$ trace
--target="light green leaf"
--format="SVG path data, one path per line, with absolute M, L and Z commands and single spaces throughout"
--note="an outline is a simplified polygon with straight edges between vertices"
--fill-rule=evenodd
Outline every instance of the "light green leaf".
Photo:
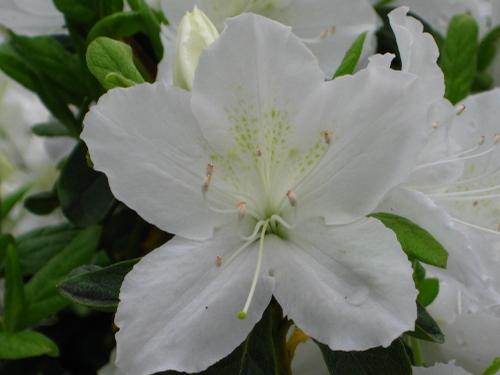
M 49 260 L 44 267 L 39 270 L 25 286 L 26 297 L 30 304 L 38 302 L 57 294 L 56 286 L 64 276 L 77 267 L 90 262 L 97 249 L 100 240 L 101 230 L 101 226 L 91 226 L 84 229 L 58 254 Z
M 393 214 L 385 213 L 376 213 L 369 215 L 379 220 L 396 234 L 397 238 L 406 254 L 412 259 L 416 259 L 424 263 L 433 265 L 437 267 L 446 268 L 448 256 L 447 252 L 441 244 L 428 232 L 414 223 L 407 219 Z
M 341 64 L 336 71 L 333 78 L 336 78 L 345 75 L 353 74 L 355 70 L 360 58 L 362 53 L 365 40 L 366 40 L 367 32 L 363 32 L 365 33 L 360 34 L 346 53 Z
M 434 301 L 437 296 L 439 292 L 439 280 L 436 278 L 428 278 L 423 280 L 417 284 L 417 289 L 420 291 L 416 300 L 424 306 L 428 306 Z
M 48 355 L 52 357 L 57 357 L 59 354 L 59 350 L 56 344 L 47 337 L 37 332 L 31 331 L 25 331 L 14 333 L 0 332 L 0 359 L 10 359 L 8 360 L 20 359 L 44 355 Z
M 69 136 L 73 135 L 66 129 L 66 127 L 59 122 L 55 121 L 50 122 L 35 124 L 32 128 L 32 132 L 36 135 L 46 137 L 54 137 Z
M 25 195 L 29 190 L 32 186 L 26 185 L 21 187 L 9 194 L 2 198 L 0 202 L 0 220 L 5 219 L 10 212 L 15 206 L 18 202 L 22 200 Z
M 469 14 L 455 15 L 450 22 L 447 35 L 442 48 L 440 63 L 442 69 L 445 77 L 446 88 L 446 92 L 445 96 L 454 104 L 462 100 L 469 94 L 477 72 L 478 50 L 478 37 L 479 29 L 476 20 Z
M 120 288 L 124 278 L 126 275 L 138 261 L 137 259 L 117 263 L 104 268 L 98 267 L 86 268 L 85 266 L 75 271 L 75 275 L 71 275 L 62 281 L 58 286 L 59 291 L 70 300 L 88 307 L 100 310 L 109 311 L 114 311 L 118 305 Z
M 498 357 L 494 359 L 492 363 L 483 373 L 483 375 L 496 375 L 500 373 L 500 357 Z
M 4 307 L 4 329 L 8 332 L 13 332 L 17 329 L 20 318 L 26 305 L 25 294 L 24 294 L 22 274 L 18 261 L 15 247 L 10 243 L 7 247 L 5 266 L 5 284 Z
M 87 62 L 89 69 L 92 73 L 107 90 L 115 87 L 127 87 L 133 84 L 145 82 L 134 63 L 132 49 L 127 44 L 105 37 L 99 37 L 90 44 L 87 51 Z M 109 75 L 114 75 L 114 79 L 110 80 Z
M 413 337 L 423 340 L 436 343 L 443 343 L 445 338 L 443 333 L 440 328 L 436 322 L 427 311 L 421 304 L 417 302 L 417 310 L 418 314 L 417 319 L 415 323 L 415 330 L 411 332 L 407 332 L 407 334 Z

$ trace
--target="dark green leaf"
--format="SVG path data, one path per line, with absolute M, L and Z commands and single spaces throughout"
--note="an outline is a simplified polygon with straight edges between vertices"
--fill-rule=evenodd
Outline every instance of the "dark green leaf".
M 414 223 L 407 219 L 393 214 L 385 213 L 376 213 L 369 215 L 379 220 L 396 234 L 397 238 L 406 254 L 412 259 L 416 259 L 424 263 L 433 265 L 437 267 L 445 268 L 447 264 L 448 254 L 442 245 L 428 232 Z
M 98 226 L 92 226 L 82 230 L 59 254 L 49 260 L 32 278 L 25 287 L 26 297 L 30 304 L 38 302 L 57 294 L 56 286 L 64 276 L 77 267 L 87 263 L 91 260 L 97 249 L 102 229 Z
M 6 257 L 7 251 L 7 247 L 12 243 L 14 243 L 14 239 L 11 235 L 7 234 L 4 234 L 0 233 L 0 264 L 4 264 L 3 263 Z
M 419 293 L 417 298 L 418 302 L 424 306 L 428 306 L 434 301 L 437 296 L 439 292 L 439 280 L 435 278 L 429 278 L 421 281 L 417 286 Z
M 16 238 L 16 247 L 19 255 L 19 259 L 22 270 L 25 275 L 32 275 L 42 268 L 46 264 L 48 260 L 52 258 L 62 251 L 76 236 L 81 231 L 66 223 L 61 225 L 49 226 L 33 230 Z
M 47 215 L 53 212 L 59 205 L 57 194 L 53 190 L 48 192 L 41 192 L 30 196 L 24 201 L 24 205 L 27 210 L 37 215 Z
M 363 49 L 364 43 L 368 32 L 363 32 L 365 33 L 360 34 L 356 40 L 355 40 L 350 48 L 346 53 L 341 64 L 336 71 L 333 78 L 339 77 L 345 75 L 353 74 L 355 70 L 361 56 Z
M 71 275 L 62 281 L 58 286 L 59 291 L 65 296 L 72 301 L 99 310 L 112 311 L 116 309 L 119 301 L 118 297 L 121 285 L 125 276 L 139 260 L 135 259 L 117 263 L 105 268 L 93 267 L 89 270 L 76 271 L 75 277 Z
M 69 304 L 68 300 L 63 297 L 59 295 L 54 295 L 35 303 L 28 305 L 20 318 L 19 328 L 22 329 L 32 326 L 38 323 L 44 319 L 49 318 Z
M 30 186 L 22 186 L 13 192 L 9 194 L 2 198 L 0 202 L 0 220 L 5 219 L 10 212 L 18 202 L 22 200 L 24 196 L 30 188 Z
M 318 344 L 330 374 L 335 375 L 408 375 L 412 374 L 412 369 L 411 364 L 402 341 L 398 339 L 391 344 L 388 348 L 377 347 L 366 351 L 353 351 L 349 352 L 333 351 L 327 346 L 323 344 Z
M 49 122 L 37 124 L 32 127 L 32 130 L 35 135 L 46 137 L 54 137 L 67 136 L 71 136 L 71 134 L 64 125 L 58 122 Z
M 484 371 L 482 375 L 496 375 L 500 373 L 500 357 L 496 358 L 495 358 L 490 366 Z
M 19 359 L 39 356 L 42 355 L 48 355 L 54 357 L 59 356 L 59 350 L 56 344 L 47 337 L 37 332 L 31 331 L 24 331 L 22 332 L 12 333 L 0 332 L 0 359 Z
M 54 3 L 59 11 L 60 11 L 67 17 L 77 21 L 80 23 L 95 23 L 98 19 L 119 11 L 123 10 L 123 0 L 54 0 Z
M 5 284 L 4 307 L 4 329 L 8 332 L 14 332 L 17 328 L 21 315 L 25 307 L 26 303 L 24 292 L 22 274 L 18 261 L 16 250 L 12 243 L 7 245 L 6 259 L 5 264 Z
M 415 325 L 415 331 L 411 332 L 407 332 L 408 335 L 427 341 L 438 343 L 444 343 L 444 335 L 438 325 L 435 321 L 421 304 L 417 302 L 417 306 L 418 316 Z
M 465 98 L 470 92 L 477 70 L 478 48 L 478 37 L 479 29 L 476 20 L 469 14 L 458 15 L 453 17 L 449 25 L 448 32 L 442 50 L 440 62 L 445 78 L 446 88 L 446 92 L 445 96 L 454 104 Z
M 13 79 L 30 90 L 34 90 L 34 84 L 32 81 L 32 72 L 23 60 L 15 51 L 12 47 L 10 43 L 6 42 L 0 45 L 0 69 L 8 75 Z
M 491 64 L 493 60 L 497 53 L 498 45 L 500 41 L 500 26 L 497 26 L 486 35 L 482 40 L 479 46 L 478 57 L 478 69 L 481 73 L 488 68 Z
M 92 41 L 88 48 L 86 57 L 88 68 L 92 73 L 107 90 L 115 87 L 127 87 L 135 84 L 145 82 L 141 74 L 134 65 L 132 49 L 127 44 L 105 37 L 100 37 Z
M 73 224 L 80 226 L 86 226 L 98 223 L 105 217 L 112 207 L 115 201 L 108 184 L 107 178 L 103 173 L 97 172 L 88 166 L 86 156 L 86 148 L 80 143 L 73 151 L 66 162 L 56 185 L 60 204 L 64 214 Z

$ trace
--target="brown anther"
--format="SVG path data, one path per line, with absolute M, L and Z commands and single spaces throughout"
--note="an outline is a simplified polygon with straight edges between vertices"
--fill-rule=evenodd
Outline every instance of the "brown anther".
M 222 257 L 220 256 L 216 256 L 216 258 L 215 263 L 217 267 L 221 267 L 222 265 Z
M 247 206 L 246 202 L 239 202 L 237 207 L 238 209 L 238 216 L 239 220 L 241 220 L 245 217 L 247 210 Z
M 292 207 L 296 207 L 297 205 L 297 198 L 295 193 L 291 190 L 289 190 L 286 194 L 290 204 Z
M 500 231 L 500 223 L 498 223 L 497 226 L 497 231 Z
M 256 150 L 256 155 L 257 157 L 261 157 L 262 155 L 262 151 L 259 149 Z
M 432 127 L 433 129 L 437 129 L 439 127 L 439 123 L 436 121 L 432 123 Z
M 207 177 L 210 176 L 212 176 L 214 168 L 214 165 L 212 163 L 208 163 L 207 165 L 206 172 Z
M 480 138 L 479 145 L 483 145 L 485 142 L 485 138 L 486 140 L 485 136 L 481 136 Z
M 465 111 L 466 107 L 465 105 L 461 104 L 456 107 L 456 115 L 460 115 Z
M 474 207 L 478 206 L 479 202 L 478 201 L 474 201 L 473 204 Z
M 202 186 L 202 191 L 203 193 L 207 193 L 211 182 L 211 175 L 208 175 L 204 178 Z
M 328 37 L 332 35 L 336 32 L 336 28 L 335 26 L 331 26 L 331 27 L 327 29 L 322 31 L 319 36 L 321 40 L 323 40 Z
M 331 131 L 327 130 L 326 130 L 322 132 L 323 137 L 326 144 L 329 145 L 331 144 L 331 135 L 332 135 Z
M 500 143 L 500 133 L 496 133 L 494 136 L 494 144 L 496 144 Z

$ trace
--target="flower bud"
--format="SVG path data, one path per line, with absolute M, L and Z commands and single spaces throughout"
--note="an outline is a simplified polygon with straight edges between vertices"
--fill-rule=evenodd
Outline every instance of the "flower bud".
M 176 55 L 173 68 L 173 81 L 176 86 L 183 88 L 187 90 L 191 90 L 195 72 L 200 56 L 204 49 L 217 39 L 219 34 L 215 26 L 205 14 L 200 9 L 195 6 L 192 12 L 187 12 L 181 21 L 177 32 L 176 45 Z

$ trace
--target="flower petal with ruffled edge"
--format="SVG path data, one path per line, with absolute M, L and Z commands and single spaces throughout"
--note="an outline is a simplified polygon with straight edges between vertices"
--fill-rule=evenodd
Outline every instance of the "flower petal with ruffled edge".
M 65 23 L 63 14 L 58 11 L 50 0 L 2 0 L 0 3 L 0 24 L 10 29 L 19 34 L 34 35 L 58 33 L 62 31 Z
M 308 335 L 328 345 L 333 350 L 363 350 L 382 345 L 387 346 L 403 332 L 413 329 L 416 317 L 416 291 L 411 275 L 411 267 L 394 234 L 376 219 L 363 219 L 358 222 L 344 226 L 328 227 L 317 221 L 305 224 L 294 230 L 287 242 L 273 237 L 267 241 L 270 272 L 276 280 L 275 296 L 287 316 Z
M 431 367 L 423 368 L 425 367 L 413 367 L 413 375 L 473 375 L 461 368 L 455 365 L 454 362 L 451 362 L 447 364 L 437 364 Z
M 216 261 L 217 257 L 224 259 L 242 245 L 235 225 L 216 232 L 212 239 L 201 242 L 188 240 L 177 237 L 143 258 L 126 277 L 120 291 L 120 302 L 114 323 L 121 329 L 117 334 L 117 365 L 123 371 L 136 375 L 145 375 L 165 370 L 176 370 L 196 373 L 228 355 L 243 341 L 260 318 L 272 298 L 273 280 L 265 275 L 260 278 L 248 315 L 244 320 L 238 319 L 236 313 L 243 305 L 253 277 L 257 254 L 255 243 L 230 263 L 217 268 Z

